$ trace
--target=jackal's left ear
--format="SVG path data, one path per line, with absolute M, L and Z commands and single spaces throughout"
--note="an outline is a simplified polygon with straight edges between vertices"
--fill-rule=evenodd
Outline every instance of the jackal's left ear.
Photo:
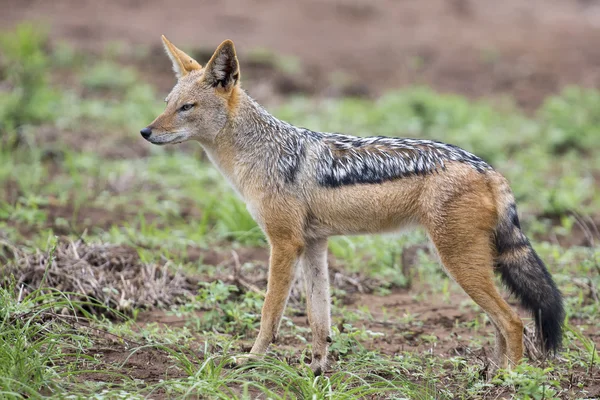
M 176 47 L 162 34 L 162 38 L 166 53 L 167 53 L 173 64 L 173 69 L 178 79 L 186 75 L 190 72 L 195 70 L 199 70 L 202 68 L 200 64 L 191 57 L 181 50 Z
M 231 40 L 225 40 L 217 49 L 206 66 L 205 71 L 205 79 L 213 86 L 217 88 L 221 88 L 229 91 L 238 83 L 240 78 L 239 65 L 234 45 Z

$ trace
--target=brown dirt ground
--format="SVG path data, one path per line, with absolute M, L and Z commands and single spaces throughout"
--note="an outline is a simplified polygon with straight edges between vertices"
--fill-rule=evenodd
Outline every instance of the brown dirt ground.
M 474 336 L 474 330 L 455 324 L 471 321 L 478 317 L 480 313 L 476 311 L 466 311 L 457 309 L 457 304 L 469 300 L 465 294 L 456 294 L 447 299 L 438 298 L 425 302 L 415 299 L 415 292 L 406 290 L 395 290 L 393 293 L 384 297 L 370 294 L 355 295 L 349 305 L 357 307 L 366 305 L 373 316 L 372 320 L 363 320 L 365 328 L 377 332 L 385 333 L 385 335 L 365 344 L 367 348 L 377 349 L 388 355 L 395 355 L 402 351 L 427 352 L 431 354 L 448 356 L 465 355 L 470 339 L 490 336 L 493 331 L 490 326 L 482 327 L 480 334 Z M 143 325 L 154 322 L 172 327 L 184 327 L 188 322 L 188 317 L 174 315 L 161 310 L 153 310 L 140 313 L 137 318 L 137 323 Z M 283 328 L 282 333 L 273 347 L 300 351 L 306 345 L 294 335 L 286 335 Z M 396 322 L 390 322 L 384 319 L 381 311 L 384 307 L 393 319 L 408 313 L 415 315 L 415 321 L 422 323 L 418 328 Z M 309 327 L 306 315 L 293 315 L 287 314 L 297 326 L 307 328 Z M 433 347 L 420 336 L 434 335 L 441 339 Z M 242 348 L 251 346 L 251 342 L 243 342 Z
M 492 326 L 488 323 L 476 329 L 464 325 L 480 317 L 480 311 L 472 308 L 459 309 L 458 305 L 469 300 L 465 293 L 452 294 L 448 299 L 428 296 L 428 302 L 416 299 L 414 290 L 396 290 L 391 294 L 384 297 L 368 294 L 354 295 L 349 308 L 367 306 L 372 315 L 372 319 L 356 322 L 356 326 L 363 325 L 367 330 L 385 334 L 360 344 L 367 349 L 379 351 L 392 357 L 404 351 L 420 355 L 431 355 L 447 358 L 458 356 L 465 357 L 471 365 L 479 365 L 481 376 L 485 377 L 492 366 L 494 338 Z M 181 328 L 188 324 L 187 318 L 173 315 L 160 310 L 139 313 L 137 320 L 139 327 L 151 323 L 157 323 L 174 328 Z M 287 328 L 283 328 L 278 341 L 273 344 L 273 349 L 292 355 L 287 359 L 293 365 L 298 363 L 300 354 L 305 345 L 296 335 L 286 332 Z M 592 397 L 600 394 L 600 371 L 590 376 L 584 370 L 574 370 L 572 386 L 584 385 Z M 410 313 L 413 317 L 414 325 L 387 321 L 381 313 L 382 308 L 386 308 L 386 314 L 394 318 Z M 136 365 L 144 362 L 146 355 L 140 354 L 141 360 L 134 354 L 130 363 L 126 367 L 125 373 L 132 376 L 137 376 Z M 149 375 L 150 382 L 164 377 L 164 372 L 173 362 L 162 362 L 159 356 L 156 361 L 166 369 L 157 370 L 157 375 Z M 305 315 L 290 316 L 296 326 L 308 328 L 308 321 Z M 249 351 L 252 344 L 251 340 L 240 340 L 238 344 L 240 351 Z M 494 398 L 510 398 L 510 393 L 498 388 L 494 393 Z M 600 337 L 597 333 L 586 332 L 597 343 Z M 483 347 L 473 347 L 473 341 L 482 343 Z M 449 388 L 453 387 L 453 382 L 444 382 Z M 127 352 L 118 356 L 125 360 Z M 332 354 L 333 359 L 345 356 Z M 310 341 L 310 334 L 305 334 L 305 339 Z M 342 320 L 338 329 L 343 332 Z M 334 315 L 334 319 L 339 320 L 339 316 Z M 197 340 L 202 343 L 200 335 Z
M 89 0 L 4 0 L 0 22 L 5 29 L 27 18 L 49 23 L 52 37 L 64 39 L 85 49 L 100 50 L 109 42 L 121 41 L 136 45 L 147 45 L 156 50 L 163 32 L 179 45 L 205 53 L 226 38 L 234 39 L 242 56 L 258 47 L 297 57 L 306 66 L 305 73 L 314 93 L 329 94 L 337 92 L 331 81 L 345 79 L 353 82 L 347 92 L 378 94 L 388 89 L 415 84 L 426 84 L 442 91 L 463 93 L 473 97 L 511 94 L 525 109 L 534 109 L 549 93 L 555 93 L 568 83 L 600 88 L 600 47 L 593 44 L 600 42 L 600 2 L 596 0 L 515 0 L 493 1 L 457 0 L 383 0 L 379 1 L 361 0 L 305 1 L 285 2 L 272 0 L 178 1 L 175 6 L 162 0 L 93 1 Z M 172 83 L 166 59 L 162 54 L 150 67 L 163 66 L 165 74 L 158 80 L 166 91 Z M 256 97 L 261 98 L 261 85 L 252 88 Z

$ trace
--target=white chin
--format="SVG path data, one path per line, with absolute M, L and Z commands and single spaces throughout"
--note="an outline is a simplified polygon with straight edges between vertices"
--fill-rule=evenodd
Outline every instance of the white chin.
M 162 135 L 155 137 L 151 137 L 147 140 L 156 145 L 177 144 L 185 141 L 188 139 L 188 135 L 184 134 L 165 134 L 167 135 Z

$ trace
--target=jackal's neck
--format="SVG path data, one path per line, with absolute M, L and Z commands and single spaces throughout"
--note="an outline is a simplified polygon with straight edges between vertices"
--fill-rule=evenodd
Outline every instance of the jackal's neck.
M 213 145 L 205 147 L 211 159 L 239 192 L 243 195 L 246 191 L 244 187 L 248 181 L 261 185 L 274 183 L 276 178 L 281 177 L 281 173 L 288 164 L 296 171 L 297 155 L 296 148 L 302 140 L 303 130 L 276 118 L 244 92 L 240 90 L 236 108 L 225 128 L 217 136 Z
M 266 109 L 244 92 L 242 90 L 235 115 L 232 119 L 231 132 L 239 141 L 245 142 L 249 140 L 265 140 L 270 139 L 277 142 L 290 136 L 296 135 L 300 133 L 300 129 L 271 115 Z

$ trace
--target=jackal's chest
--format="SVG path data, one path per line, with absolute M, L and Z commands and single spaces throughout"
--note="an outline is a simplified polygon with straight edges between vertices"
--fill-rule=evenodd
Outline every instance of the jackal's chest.
M 264 232 L 264 219 L 259 206 L 250 202 L 246 202 L 246 208 L 249 213 L 254 220 L 261 228 Z
M 204 145 L 204 150 L 212 163 L 235 191 L 240 198 L 246 202 L 247 196 L 245 188 L 243 171 L 239 171 L 240 168 L 237 166 L 232 156 L 228 155 L 227 152 L 220 152 L 215 149 L 205 146 Z

